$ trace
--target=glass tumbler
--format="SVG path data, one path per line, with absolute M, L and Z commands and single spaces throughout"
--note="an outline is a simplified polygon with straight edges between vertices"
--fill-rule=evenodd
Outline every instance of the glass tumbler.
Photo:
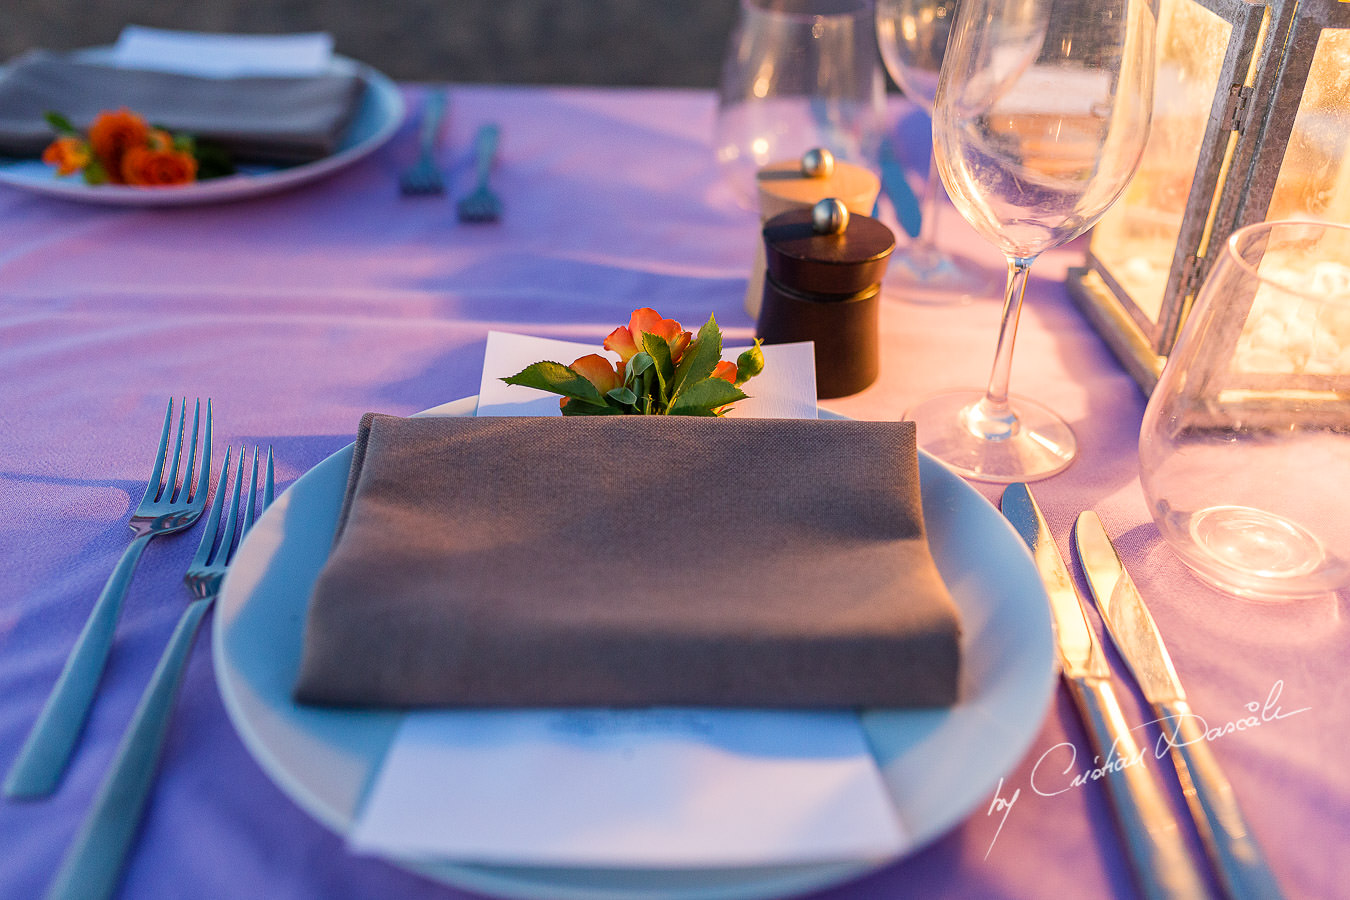
M 800 158 L 809 148 L 824 147 L 837 157 L 875 171 L 885 116 L 885 79 L 875 37 L 872 0 L 740 0 L 740 15 L 726 51 L 719 91 L 714 140 L 716 154 L 724 175 L 742 205 L 752 208 L 756 205 L 755 174 L 769 162 Z
M 1324 595 L 1350 586 L 1350 227 L 1323 223 L 1278 221 L 1250 225 L 1232 234 L 1215 262 L 1146 408 L 1139 445 L 1142 484 L 1153 518 L 1167 542 L 1199 577 L 1220 589 L 1248 599 L 1281 600 Z

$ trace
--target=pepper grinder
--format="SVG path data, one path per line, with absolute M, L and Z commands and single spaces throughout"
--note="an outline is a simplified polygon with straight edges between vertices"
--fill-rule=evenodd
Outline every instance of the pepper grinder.
M 896 240 L 889 227 L 867 215 L 852 215 L 843 201 L 828 197 L 807 210 L 789 210 L 768 220 L 762 230 L 766 264 L 756 335 L 767 344 L 814 341 L 817 395 L 821 400 L 854 394 L 874 382 L 879 372 L 879 314 L 881 283 Z
M 815 148 L 807 151 L 800 159 L 791 159 L 768 164 L 757 172 L 757 189 L 761 226 L 770 218 L 790 210 L 810 210 L 814 204 L 825 198 L 840 199 L 852 214 L 868 215 L 874 207 L 880 188 L 879 178 L 869 170 L 853 164 L 837 160 L 827 148 Z M 758 242 L 755 260 L 748 283 L 744 306 L 751 319 L 758 317 L 762 296 L 765 265 L 762 242 Z

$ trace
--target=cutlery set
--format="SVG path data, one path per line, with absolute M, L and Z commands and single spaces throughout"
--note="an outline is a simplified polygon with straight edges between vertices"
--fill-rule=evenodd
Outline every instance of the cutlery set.
M 185 573 L 185 582 L 194 598 L 182 615 L 141 698 L 90 809 L 48 891 L 47 898 L 100 898 L 112 895 L 151 789 L 177 694 L 201 620 L 212 606 L 238 545 L 274 496 L 274 462 L 269 448 L 259 488 L 259 453 L 256 447 L 247 466 L 242 448 L 232 476 L 228 447 L 197 553 Z M 153 536 L 189 529 L 201 516 L 208 502 L 213 412 L 208 399 L 203 420 L 200 399 L 195 404 L 190 436 L 186 432 L 186 399 L 180 404 L 177 428 L 173 429 L 174 403 L 170 400 L 153 469 L 145 495 L 128 523 L 136 534 L 101 594 L 3 786 L 6 798 L 37 799 L 52 794 L 62 777 L 90 711 L 111 646 L 120 606 L 144 546 Z M 187 459 L 182 464 L 186 437 Z
M 447 93 L 442 89 L 429 94 L 423 108 L 418 137 L 418 159 L 400 174 L 399 189 L 404 196 L 438 195 L 445 192 L 444 179 L 436 161 L 442 132 L 442 124 L 448 104 Z M 499 125 L 489 123 L 480 126 L 475 137 L 474 154 L 475 181 L 472 189 L 456 202 L 456 213 L 459 220 L 468 223 L 496 222 L 501 214 L 501 199 L 490 185 L 490 172 L 495 159 L 500 132 Z
M 1180 829 L 1116 699 L 1108 663 L 1088 619 L 1085 602 L 1078 591 L 1036 501 L 1024 483 L 1008 486 L 1001 500 L 1001 510 L 1032 551 L 1035 563 L 1049 594 L 1063 676 L 1070 689 L 1104 775 L 1108 795 L 1140 893 L 1147 898 L 1202 898 L 1208 895 L 1202 875 L 1188 855 Z M 1157 627 L 1097 515 L 1089 510 L 1077 517 L 1073 542 L 1095 601 L 1114 644 L 1156 714 L 1190 812 L 1225 895 L 1234 900 L 1278 899 L 1282 893 L 1239 809 L 1231 786 L 1222 774 L 1190 707 Z

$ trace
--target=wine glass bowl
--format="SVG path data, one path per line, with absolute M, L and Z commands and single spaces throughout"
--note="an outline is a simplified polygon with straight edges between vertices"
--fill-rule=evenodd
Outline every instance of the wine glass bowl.
M 876 26 L 878 45 L 886 69 L 907 98 L 932 117 L 940 71 L 959 0 L 876 0 Z M 907 301 L 926 304 L 946 304 L 962 302 L 994 292 L 996 283 L 987 270 L 966 258 L 949 253 L 937 245 L 937 221 L 942 187 L 934 160 L 930 154 L 928 178 L 921 199 L 920 230 L 912 241 L 894 254 L 887 282 Z
M 1089 229 L 1125 190 L 1142 156 L 1152 110 L 1155 13 L 1147 0 L 961 0 L 941 73 L 934 107 L 933 130 L 937 168 L 954 205 L 981 236 L 1002 251 L 1009 263 L 1004 305 L 993 367 L 985 389 L 942 393 L 909 410 L 925 448 L 969 478 L 999 482 L 1026 481 L 1047 477 L 1068 466 L 1077 451 L 1071 428 L 1051 410 L 1008 393 L 1016 328 L 1030 266 L 1041 253 L 1071 240 Z

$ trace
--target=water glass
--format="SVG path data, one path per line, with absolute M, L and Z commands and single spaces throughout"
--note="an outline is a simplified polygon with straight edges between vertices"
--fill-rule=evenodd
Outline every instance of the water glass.
M 1198 576 L 1218 588 L 1245 598 L 1277 600 L 1324 595 L 1350 585 L 1350 300 L 1350 227 L 1316 222 L 1266 222 L 1235 231 L 1216 260 L 1147 406 L 1140 438 L 1141 481 L 1154 520 L 1171 547 Z
M 717 158 L 740 203 L 753 209 L 756 200 L 755 175 L 767 163 L 799 158 L 814 146 L 829 149 L 835 157 L 875 171 L 885 115 L 885 81 L 875 37 L 872 0 L 740 0 L 740 16 L 727 49 L 720 86 L 714 139 Z

